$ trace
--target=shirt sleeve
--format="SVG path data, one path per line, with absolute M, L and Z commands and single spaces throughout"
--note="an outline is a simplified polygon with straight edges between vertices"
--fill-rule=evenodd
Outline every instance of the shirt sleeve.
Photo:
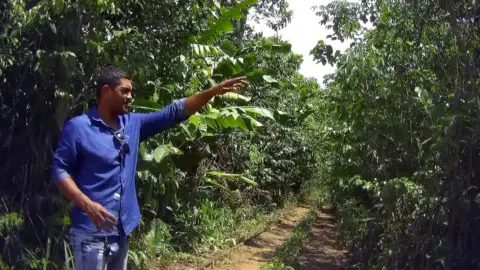
M 163 109 L 155 112 L 142 114 L 138 114 L 139 119 L 140 123 L 140 142 L 171 127 L 189 118 L 188 117 L 185 111 L 185 97 L 172 103 L 168 105 Z
M 72 121 L 68 121 L 63 127 L 61 137 L 58 144 L 56 149 L 53 155 L 53 162 L 51 175 L 54 183 L 57 183 L 63 179 L 70 177 L 71 178 L 76 166 L 77 156 L 77 132 L 74 124 Z

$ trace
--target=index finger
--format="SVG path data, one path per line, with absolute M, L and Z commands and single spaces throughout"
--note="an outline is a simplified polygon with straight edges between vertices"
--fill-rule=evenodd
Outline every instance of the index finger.
M 107 211 L 105 209 L 104 214 L 104 216 L 108 218 L 112 221 L 116 223 L 118 222 L 117 218 L 113 215 Z
M 240 76 L 242 77 L 238 77 L 231 79 L 227 80 L 228 83 L 235 83 L 239 81 L 245 80 L 248 78 L 245 76 Z

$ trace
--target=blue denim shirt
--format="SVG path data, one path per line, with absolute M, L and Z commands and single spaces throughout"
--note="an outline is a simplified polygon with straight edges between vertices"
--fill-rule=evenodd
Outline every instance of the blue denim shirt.
M 96 236 L 104 236 L 124 234 L 129 235 L 139 224 L 141 216 L 136 194 L 135 177 L 139 142 L 189 118 L 185 113 L 185 99 L 181 99 L 156 112 L 148 113 L 129 113 L 118 116 L 118 126 L 123 129 L 128 144 L 130 148 L 130 154 L 122 155 L 120 149 L 120 143 L 114 136 L 114 130 L 102 121 L 95 107 L 85 114 L 72 118 L 64 125 L 61 138 L 54 153 L 53 160 L 52 175 L 53 181 L 57 183 L 67 177 L 71 177 L 82 192 L 92 200 L 104 206 L 106 210 L 116 215 L 119 221 L 116 231 L 108 233 L 104 230 L 98 231 L 85 212 L 74 206 L 71 216 L 71 228 L 79 229 Z M 119 200 L 114 197 L 115 192 L 121 195 Z

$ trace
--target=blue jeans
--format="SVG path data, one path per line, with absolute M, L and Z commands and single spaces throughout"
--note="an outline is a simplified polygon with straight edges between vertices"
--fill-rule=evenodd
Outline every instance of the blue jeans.
M 70 231 L 70 240 L 72 245 L 75 265 L 76 270 L 127 270 L 128 248 L 128 236 L 116 236 L 102 237 L 92 236 L 82 231 L 71 228 Z

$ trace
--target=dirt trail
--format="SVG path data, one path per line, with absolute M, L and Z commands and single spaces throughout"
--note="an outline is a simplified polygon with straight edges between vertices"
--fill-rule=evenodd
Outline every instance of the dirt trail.
M 309 209 L 304 207 L 295 207 L 292 211 L 286 214 L 284 218 L 280 222 L 261 234 L 255 238 L 247 242 L 242 246 L 235 250 L 234 254 L 226 261 L 222 262 L 218 262 L 206 269 L 225 270 L 255 270 L 260 269 L 263 264 L 268 260 L 274 257 L 276 249 L 282 245 L 288 238 L 291 232 L 300 219 L 307 213 Z
M 218 259 L 211 265 L 204 269 L 217 270 L 260 270 L 262 266 L 266 262 L 274 257 L 276 249 L 280 247 L 289 237 L 294 227 L 309 210 L 309 208 L 297 206 L 283 216 L 285 217 L 275 225 L 251 240 L 242 245 L 232 249 L 228 256 Z M 347 261 L 346 252 L 341 249 L 338 245 L 338 236 L 333 217 L 326 207 L 322 211 L 318 211 L 317 216 L 311 230 L 308 243 L 302 250 L 301 255 L 298 259 L 296 270 L 311 270 L 315 269 L 328 270 L 335 270 L 346 269 Z M 187 264 L 183 264 L 179 262 L 160 269 L 175 270 L 188 270 L 201 269 Z
M 318 216 L 312 228 L 308 244 L 303 248 L 302 253 L 298 260 L 299 266 L 295 269 L 300 270 L 312 270 L 316 269 L 329 270 L 335 270 L 346 269 L 347 261 L 346 252 L 339 247 L 338 242 L 338 235 L 333 216 L 328 213 L 328 209 L 317 212 Z

